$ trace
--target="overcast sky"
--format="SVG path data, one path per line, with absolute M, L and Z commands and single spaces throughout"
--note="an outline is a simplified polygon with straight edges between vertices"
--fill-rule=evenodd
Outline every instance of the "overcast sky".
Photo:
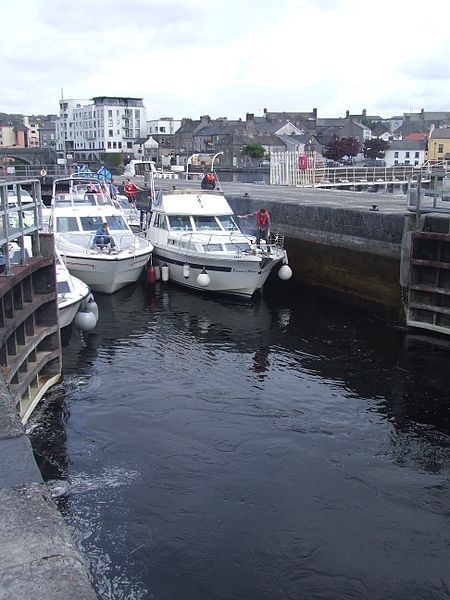
M 366 108 L 369 114 L 388 117 L 405 112 L 425 110 L 450 110 L 450 1 L 384 0 L 230 0 L 4 0 L 0 3 L 2 22 L 0 45 L 0 112 L 31 114 L 57 113 L 62 88 L 65 98 L 89 99 L 101 95 L 143 97 L 148 119 L 170 116 L 198 118 L 205 113 L 213 117 L 245 118 L 247 112 L 262 116 L 264 107 L 271 111 L 309 111 L 316 107 L 320 116 L 344 116 L 346 109 L 355 114 Z

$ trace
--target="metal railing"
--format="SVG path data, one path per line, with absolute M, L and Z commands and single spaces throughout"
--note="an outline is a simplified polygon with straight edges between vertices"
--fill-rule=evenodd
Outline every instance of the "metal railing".
M 7 276 L 11 274 L 11 263 L 10 256 L 12 248 L 11 244 L 16 243 L 20 246 L 20 260 L 19 264 L 23 265 L 27 263 L 28 254 L 40 255 L 40 246 L 39 233 L 42 229 L 42 202 L 40 182 L 35 179 L 16 181 L 0 182 L 0 273 Z M 31 201 L 24 203 L 25 192 L 21 185 L 26 185 L 30 190 Z

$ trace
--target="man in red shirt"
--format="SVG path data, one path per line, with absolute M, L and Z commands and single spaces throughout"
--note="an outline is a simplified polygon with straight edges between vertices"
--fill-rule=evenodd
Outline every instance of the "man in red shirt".
M 131 204 L 135 206 L 136 202 L 136 192 L 141 188 L 139 188 L 129 179 L 127 179 L 125 184 L 124 185 L 124 191 L 128 199 L 129 204 Z

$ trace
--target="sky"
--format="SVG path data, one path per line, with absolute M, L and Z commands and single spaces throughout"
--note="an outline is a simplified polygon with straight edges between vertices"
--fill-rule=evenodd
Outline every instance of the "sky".
M 0 0 L 2 31 L 0 38 L 0 112 L 28 114 L 58 114 L 61 95 L 68 99 L 89 99 L 95 96 L 126 96 L 143 98 L 148 120 L 165 117 L 198 119 L 201 115 L 245 119 L 246 113 L 262 116 L 264 111 L 310 111 L 317 107 L 319 117 L 345 116 L 346 110 L 358 115 L 364 107 L 369 115 L 388 117 L 422 109 L 450 111 L 450 0 L 434 0 L 428 3 L 415 0 L 273 0 L 75 0 Z

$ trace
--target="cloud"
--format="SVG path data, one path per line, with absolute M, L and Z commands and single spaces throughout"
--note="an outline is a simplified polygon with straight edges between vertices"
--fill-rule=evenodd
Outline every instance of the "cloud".
M 96 95 L 115 95 L 144 97 L 148 118 L 210 115 L 245 118 L 246 111 L 261 114 L 262 108 L 305 111 L 317 107 L 321 116 L 344 115 L 346 109 L 356 112 L 365 107 L 370 114 L 404 112 L 412 105 L 432 109 L 449 109 L 450 85 L 446 72 L 450 57 L 450 45 L 445 37 L 435 38 L 435 21 L 418 17 L 423 9 L 418 0 L 379 1 L 371 11 L 360 0 L 279 0 L 275 3 L 252 0 L 216 0 L 208 4 L 201 0 L 106 0 L 68 2 L 61 0 L 24 0 L 20 3 L 6 3 L 2 10 L 3 21 L 9 24 L 2 32 L 0 43 L 0 69 L 7 84 L 2 91 L 0 112 L 57 112 L 61 87 L 66 98 L 91 98 Z M 443 23 L 450 17 L 450 2 L 435 0 L 433 9 Z

